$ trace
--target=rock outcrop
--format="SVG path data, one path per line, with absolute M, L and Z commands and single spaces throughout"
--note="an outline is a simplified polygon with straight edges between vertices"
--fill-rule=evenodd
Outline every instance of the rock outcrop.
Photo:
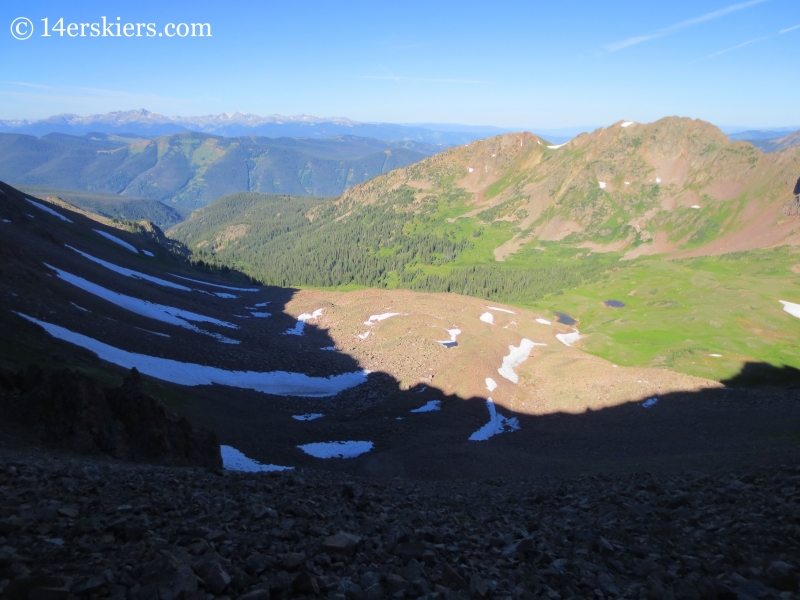
M 104 453 L 119 459 L 150 462 L 176 466 L 201 466 L 219 469 L 222 465 L 219 445 L 214 433 L 207 430 L 195 431 L 187 420 L 170 413 L 161 401 L 143 390 L 140 373 L 134 367 L 119 388 L 107 388 L 91 376 L 71 370 L 61 370 L 45 376 L 35 365 L 17 373 L 0 372 L 0 416 L 31 431 L 45 444 L 84 454 Z

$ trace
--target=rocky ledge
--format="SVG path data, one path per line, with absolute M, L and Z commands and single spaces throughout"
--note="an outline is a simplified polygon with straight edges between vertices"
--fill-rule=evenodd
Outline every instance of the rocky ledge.
M 118 388 L 106 388 L 96 379 L 84 373 L 66 370 L 45 374 L 35 364 L 17 373 L 0 369 L 0 420 L 33 434 L 44 444 L 82 454 L 105 454 L 120 459 L 181 466 L 223 467 L 217 436 L 211 430 L 195 430 L 187 420 L 169 412 L 160 400 L 144 391 L 141 376 L 136 368 L 132 369 Z
M 204 469 L 155 466 L 7 451 L 0 455 L 0 595 L 13 599 L 50 600 L 117 598 L 166 600 L 228 598 L 259 600 L 324 596 L 336 600 L 376 600 L 380 598 L 601 598 L 696 599 L 797 598 L 800 551 L 800 469 L 792 467 L 727 474 L 591 476 L 565 479 L 463 482 L 359 481 L 337 473 L 306 471 L 249 474 Z

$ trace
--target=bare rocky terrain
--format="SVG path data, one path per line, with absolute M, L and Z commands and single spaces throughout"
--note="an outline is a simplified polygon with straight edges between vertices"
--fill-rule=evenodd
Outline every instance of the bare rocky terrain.
M 712 475 L 697 473 L 518 479 L 493 478 L 481 481 L 425 482 L 396 478 L 389 481 L 367 480 L 317 471 L 257 474 L 133 465 L 110 461 L 52 457 L 35 453 L 3 452 L 0 461 L 0 592 L 7 598 L 158 598 L 162 600 L 221 597 L 254 599 L 327 597 L 336 600 L 395 598 L 680 598 L 796 598 L 798 589 L 800 472 L 795 466 Z

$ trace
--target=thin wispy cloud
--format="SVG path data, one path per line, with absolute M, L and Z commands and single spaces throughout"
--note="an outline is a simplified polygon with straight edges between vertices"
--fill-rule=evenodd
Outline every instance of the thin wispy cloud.
M 488 84 L 488 81 L 480 80 L 453 79 L 443 78 L 430 78 L 410 77 L 386 75 L 384 76 L 362 76 L 362 79 L 384 80 L 403 81 L 423 82 L 446 83 L 475 84 Z
M 740 44 L 733 47 L 721 50 L 699 59 L 690 62 L 689 64 L 693 64 L 716 57 L 739 49 L 757 42 L 765 40 L 771 36 L 764 36 L 757 38 L 753 39 Z
M 750 1 L 734 4 L 729 6 L 706 14 L 698 17 L 686 20 L 648 34 L 631 37 L 614 43 L 609 44 L 604 48 L 609 52 L 615 52 L 644 42 L 668 36 L 688 28 L 723 17 L 732 13 L 769 1 L 770 0 L 748 0 Z
M 779 32 L 781 35 L 789 32 L 795 30 L 800 29 L 800 25 L 795 25 L 795 26 L 784 29 Z

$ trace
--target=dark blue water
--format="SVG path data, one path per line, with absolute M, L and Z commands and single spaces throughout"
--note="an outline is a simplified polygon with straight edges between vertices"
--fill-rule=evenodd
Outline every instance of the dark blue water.
M 564 313 L 553 311 L 557 318 L 557 322 L 568 325 L 575 325 L 577 321 L 568 315 Z
M 605 306 L 615 308 L 620 308 L 625 307 L 625 303 L 617 300 L 608 300 L 604 301 Z

